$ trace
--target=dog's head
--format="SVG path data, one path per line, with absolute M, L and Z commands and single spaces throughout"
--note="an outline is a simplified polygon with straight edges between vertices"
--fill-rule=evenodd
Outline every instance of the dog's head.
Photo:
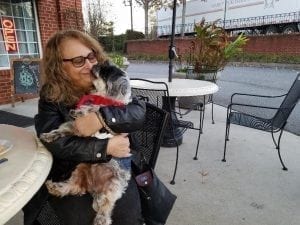
M 122 101 L 126 104 L 131 100 L 131 93 L 130 82 L 126 72 L 125 72 L 114 65 L 109 64 L 109 62 L 107 62 L 103 64 L 97 64 L 93 66 L 92 71 L 92 72 L 96 79 L 92 82 L 97 90 L 95 91 L 101 95 L 106 96 Z

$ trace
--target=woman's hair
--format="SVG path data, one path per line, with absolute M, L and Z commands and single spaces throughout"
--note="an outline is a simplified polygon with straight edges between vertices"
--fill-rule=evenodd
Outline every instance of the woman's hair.
M 104 63 L 107 59 L 102 47 L 97 41 L 88 35 L 80 31 L 74 30 L 64 30 L 56 33 L 49 39 L 46 45 L 44 53 L 43 62 L 43 78 L 44 84 L 40 95 L 51 101 L 56 102 L 61 102 L 70 106 L 75 104 L 83 94 L 85 94 L 87 90 L 83 90 L 78 87 L 72 83 L 71 79 L 64 71 L 62 65 L 63 61 L 61 43 L 66 40 L 74 39 L 78 40 L 87 47 L 92 49 L 96 53 L 97 61 L 100 63 Z

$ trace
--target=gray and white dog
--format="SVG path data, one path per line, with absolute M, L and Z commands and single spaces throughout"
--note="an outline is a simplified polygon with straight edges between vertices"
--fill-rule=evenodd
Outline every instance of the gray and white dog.
M 110 225 L 112 221 L 110 217 L 116 201 L 120 198 L 128 186 L 128 182 L 131 176 L 129 170 L 122 167 L 119 159 L 114 158 L 106 163 L 98 163 L 92 164 L 84 163 L 80 163 L 72 173 L 70 178 L 68 180 L 61 182 L 53 182 L 50 180 L 46 181 L 46 186 L 51 194 L 62 197 L 66 195 L 82 195 L 88 192 L 93 196 L 93 203 L 92 207 L 97 212 L 94 221 L 94 225 Z M 126 73 L 115 66 L 107 64 L 97 64 L 92 69 L 92 73 L 96 78 L 93 82 L 95 89 L 95 94 L 108 97 L 113 98 L 126 104 L 130 102 L 131 98 L 130 82 Z M 47 142 L 51 142 L 60 137 L 68 135 L 76 135 L 72 120 L 63 124 L 57 129 L 50 132 L 41 134 L 40 139 L 41 139 Z M 87 103 L 72 111 L 72 116 L 76 117 L 84 115 L 88 112 L 98 112 L 101 105 L 96 105 L 91 102 L 87 101 Z M 95 137 L 102 137 L 99 134 Z

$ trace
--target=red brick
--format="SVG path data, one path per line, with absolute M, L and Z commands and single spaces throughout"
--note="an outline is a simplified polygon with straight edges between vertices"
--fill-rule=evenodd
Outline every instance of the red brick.
M 43 49 L 45 45 L 52 34 L 59 30 L 65 29 L 72 28 L 80 30 L 83 30 L 83 22 L 82 7 L 81 0 L 45 0 L 41 1 L 36 1 L 39 21 L 39 27 L 42 44 Z M 10 70 L 0 70 L 0 91 L 1 89 L 0 96 L 0 105 L 2 104 L 9 103 L 11 100 L 10 95 L 11 97 L 10 74 Z M 64 19 L 61 12 L 65 12 L 67 8 L 68 9 L 77 12 L 77 22 L 72 18 Z M 4 94 L 3 90 L 7 90 Z

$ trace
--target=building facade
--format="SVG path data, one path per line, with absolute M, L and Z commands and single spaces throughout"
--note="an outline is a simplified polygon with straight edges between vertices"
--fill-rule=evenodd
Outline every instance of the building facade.
M 13 82 L 11 70 L 11 59 L 36 59 L 42 58 L 43 52 L 43 48 L 50 36 L 58 30 L 69 29 L 74 29 L 83 30 L 82 0 L 0 0 L 0 85 L 0 104 L 11 103 L 13 92 Z

